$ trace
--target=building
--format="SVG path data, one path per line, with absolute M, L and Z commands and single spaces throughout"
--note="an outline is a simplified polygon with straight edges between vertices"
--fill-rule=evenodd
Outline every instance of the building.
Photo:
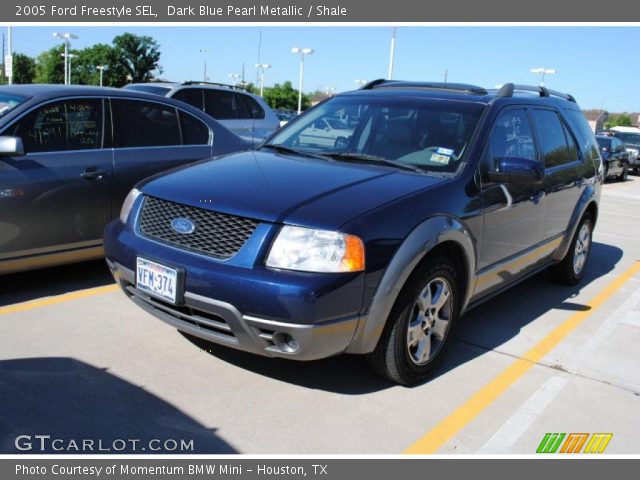
M 584 113 L 593 132 L 596 133 L 604 130 L 604 124 L 607 120 L 609 116 L 609 112 L 602 110 L 585 110 Z

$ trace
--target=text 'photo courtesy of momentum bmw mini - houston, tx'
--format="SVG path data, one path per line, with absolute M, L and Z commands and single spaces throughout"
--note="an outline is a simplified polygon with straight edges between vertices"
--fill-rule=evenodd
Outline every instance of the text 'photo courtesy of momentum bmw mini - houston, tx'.
M 260 355 L 310 361 L 342 353 L 365 354 L 376 373 L 407 386 L 427 378 L 442 361 L 459 318 L 467 310 L 535 273 L 547 268 L 555 280 L 570 285 L 580 282 L 589 258 L 604 174 L 598 144 L 573 96 L 541 87 L 507 84 L 493 90 L 465 84 L 389 81 L 379 80 L 353 92 L 337 95 L 313 108 L 252 150 L 145 180 L 129 193 L 119 219 L 110 224 L 104 237 L 107 262 L 122 290 L 138 305 L 186 334 Z M 338 124 L 339 135 L 327 142 L 326 128 L 313 135 L 316 125 Z

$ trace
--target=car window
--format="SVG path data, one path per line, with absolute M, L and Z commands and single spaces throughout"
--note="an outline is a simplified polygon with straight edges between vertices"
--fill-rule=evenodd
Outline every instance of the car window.
M 116 147 L 124 148 L 158 146 L 182 145 L 180 130 L 176 109 L 174 107 L 153 102 L 117 99 L 112 102 L 115 119 L 115 141 Z
M 66 151 L 72 150 L 95 149 L 102 147 L 102 99 L 78 99 L 61 102 L 50 103 L 36 109 L 19 121 L 14 128 L 13 135 L 19 136 L 22 140 L 27 153 Z
M 186 88 L 177 91 L 172 97 L 173 98 L 182 101 L 199 109 L 200 110 L 204 110 L 204 100 L 203 89 L 197 88 Z
M 243 106 L 243 118 L 258 119 L 264 119 L 265 115 L 264 109 L 259 105 L 257 101 L 248 95 L 240 94 L 236 94 L 238 102 Z
M 569 163 L 575 160 L 572 154 L 566 139 L 565 130 L 556 112 L 549 110 L 534 109 L 532 113 L 533 118 L 539 138 L 541 152 L 545 167 L 549 168 Z
M 209 129 L 207 125 L 200 120 L 185 112 L 179 111 L 183 138 L 183 144 L 188 145 L 205 145 L 209 143 Z
M 536 160 L 536 154 L 531 127 L 527 113 L 524 109 L 508 109 L 499 114 L 493 126 L 489 139 L 487 152 L 490 164 L 489 167 L 497 172 L 500 161 L 506 157 L 516 157 Z
M 205 90 L 205 112 L 219 120 L 238 119 L 238 107 L 236 95 L 229 91 L 217 90 L 210 89 L 212 90 Z
M 598 144 L 585 116 L 581 111 L 565 109 L 564 111 L 565 117 L 569 123 L 577 137 L 578 143 L 583 159 L 592 161 L 599 160 L 600 155 L 599 152 Z
M 578 150 L 576 142 L 573 136 L 567 127 L 563 122 L 562 125 L 568 147 L 569 158 L 569 162 L 574 162 L 578 160 Z

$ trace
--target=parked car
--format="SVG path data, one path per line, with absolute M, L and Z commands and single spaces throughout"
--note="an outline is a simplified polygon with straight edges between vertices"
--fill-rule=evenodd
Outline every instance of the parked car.
M 353 129 L 339 119 L 334 117 L 318 119 L 302 131 L 300 133 L 298 137 L 298 142 L 296 146 L 308 146 L 339 147 L 347 142 L 347 139 L 353 134 Z
M 133 91 L 92 87 L 49 85 L 18 85 L 0 87 L 0 274 L 96 258 L 102 255 L 102 234 L 107 223 L 117 216 L 123 201 L 134 184 L 146 177 L 176 166 L 248 148 L 248 144 L 207 115 L 183 103 Z
M 629 163 L 629 169 L 633 171 L 637 174 L 640 174 L 640 133 L 636 133 L 628 131 L 612 130 L 609 131 L 613 137 L 621 141 L 624 145 L 629 155 L 628 159 Z M 621 126 L 616 128 L 622 128 Z
M 627 175 L 629 164 L 629 154 L 626 149 L 624 144 L 618 138 L 610 136 L 602 136 L 598 135 L 596 138 L 600 147 L 601 155 L 603 162 L 603 169 L 605 179 L 612 176 L 621 181 L 627 180 Z
M 189 81 L 180 83 L 162 82 L 129 84 L 122 88 L 156 94 L 185 102 L 212 116 L 222 124 L 237 134 L 253 143 L 257 143 L 263 140 L 280 127 L 280 121 L 273 111 L 261 97 L 234 86 L 216 83 L 198 82 Z
M 573 285 L 582 279 L 589 257 L 603 177 L 599 147 L 574 97 L 538 87 L 505 85 L 497 91 L 461 84 L 375 81 L 358 91 L 337 95 L 311 109 L 254 150 L 149 179 L 131 191 L 119 218 L 108 226 L 105 233 L 106 260 L 118 284 L 137 305 L 183 332 L 219 344 L 270 357 L 311 360 L 343 353 L 366 354 L 377 373 L 402 384 L 417 383 L 433 372 L 442 360 L 461 314 L 547 267 L 557 281 Z M 313 125 L 344 110 L 359 111 L 358 123 L 344 143 L 303 145 L 300 137 Z

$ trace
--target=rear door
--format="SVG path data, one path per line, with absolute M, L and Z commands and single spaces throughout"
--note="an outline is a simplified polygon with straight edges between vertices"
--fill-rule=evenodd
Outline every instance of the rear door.
M 114 128 L 114 187 L 113 206 L 114 212 L 118 212 L 128 191 L 139 181 L 157 173 L 181 165 L 211 157 L 212 151 L 213 134 L 205 123 L 187 112 L 168 104 L 146 100 L 113 98 L 111 104 Z
M 112 151 L 103 149 L 104 131 L 104 100 L 99 98 L 73 98 L 39 105 L 3 131 L 2 135 L 14 135 L 22 138 L 26 155 L 0 158 L 0 208 L 2 215 L 0 222 L 0 259 L 79 248 L 100 244 L 104 227 L 111 218 Z

